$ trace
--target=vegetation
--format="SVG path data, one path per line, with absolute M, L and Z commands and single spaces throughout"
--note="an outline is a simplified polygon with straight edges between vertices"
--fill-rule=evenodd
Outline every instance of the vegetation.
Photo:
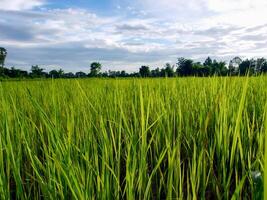
M 247 59 L 243 61 L 238 57 L 233 58 L 228 65 L 224 62 L 213 60 L 209 57 L 202 63 L 198 62 L 194 62 L 193 60 L 184 58 L 178 58 L 176 65 L 176 67 L 168 63 L 161 69 L 158 68 L 150 70 L 150 67 L 145 65 L 140 67 L 139 72 L 128 73 L 124 70 L 120 71 L 115 71 L 101 72 L 102 67 L 101 63 L 97 62 L 90 63 L 90 73 L 80 72 L 76 72 L 75 74 L 71 72 L 65 73 L 62 69 L 58 70 L 53 69 L 49 72 L 45 72 L 43 68 L 41 68 L 37 65 L 31 67 L 31 72 L 29 73 L 23 70 L 17 69 L 14 66 L 10 69 L 4 67 L 4 62 L 7 55 L 6 49 L 0 47 L 0 77 L 9 78 L 75 78 L 98 77 L 109 77 L 113 78 L 118 77 L 164 77 L 187 76 L 197 76 L 204 77 L 217 75 L 215 76 L 243 76 L 247 74 L 252 75 L 259 75 L 263 73 L 267 73 L 267 61 L 265 58 L 251 59 Z
M 4 63 L 6 58 L 7 52 L 5 48 L 1 47 L 0 48 L 0 67 L 4 67 Z
M 6 199 L 68 199 L 205 199 L 254 199 L 263 195 L 261 177 L 264 171 L 264 136 L 266 132 L 267 94 L 267 76 L 256 77 L 232 77 L 153 79 L 88 79 L 25 81 L 18 83 L 10 81 L 0 83 L 0 188 L 0 199 Z

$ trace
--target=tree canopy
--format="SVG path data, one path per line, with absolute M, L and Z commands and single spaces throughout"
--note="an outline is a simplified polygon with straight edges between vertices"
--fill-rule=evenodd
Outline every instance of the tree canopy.
M 57 70 L 53 69 L 47 73 L 44 68 L 42 68 L 37 65 L 32 65 L 30 72 L 13 67 L 9 68 L 5 68 L 4 65 L 5 59 L 7 55 L 7 51 L 4 47 L 0 47 L 0 77 L 11 78 L 74 78 L 97 77 L 108 77 L 112 78 L 121 77 L 164 77 L 187 76 L 224 76 L 246 75 L 247 74 L 252 75 L 256 75 L 264 73 L 267 73 L 267 61 L 265 58 L 251 59 L 247 59 L 243 60 L 239 57 L 235 57 L 231 59 L 228 66 L 225 61 L 218 61 L 209 57 L 206 58 L 203 63 L 199 62 L 195 62 L 194 60 L 182 57 L 178 58 L 177 61 L 176 66 L 169 63 L 167 63 L 161 68 L 158 67 L 150 69 L 150 67 L 146 65 L 141 66 L 138 72 L 127 73 L 125 70 L 118 71 L 114 71 L 110 70 L 109 71 L 101 72 L 102 67 L 101 63 L 97 62 L 92 62 L 90 65 L 90 72 L 88 73 L 80 71 L 75 73 L 70 72 L 66 73 L 61 69 Z
M 0 67 L 4 67 L 5 60 L 7 55 L 7 50 L 5 48 L 1 47 L 0 48 Z

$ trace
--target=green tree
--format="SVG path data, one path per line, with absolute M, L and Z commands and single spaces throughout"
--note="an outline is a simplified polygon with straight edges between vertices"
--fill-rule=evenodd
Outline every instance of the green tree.
M 102 65 L 98 62 L 94 62 L 92 63 L 91 64 L 90 68 L 90 72 L 89 76 L 93 77 L 97 77 L 99 74 L 102 67 Z
M 265 58 L 259 58 L 256 60 L 255 67 L 255 73 L 257 74 L 262 72 L 264 70 L 261 70 L 265 67 L 266 63 L 267 62 Z
M 249 59 L 242 61 L 239 65 L 239 69 L 238 67 L 240 75 L 245 75 L 249 72 L 251 71 L 252 64 L 252 60 L 247 60 Z
M 39 67 L 38 65 L 35 65 L 31 67 L 31 76 L 34 78 L 38 78 L 46 76 L 45 75 L 44 69 Z
M 49 72 L 49 76 L 52 78 L 62 78 L 64 75 L 64 71 L 61 69 L 57 70 L 52 70 Z
M 193 60 L 189 59 L 187 59 L 180 57 L 182 58 L 178 58 L 177 67 L 177 73 L 182 76 L 188 76 L 193 74 Z
M 18 78 L 27 77 L 28 73 L 29 72 L 18 69 L 14 68 L 16 67 L 11 67 L 11 69 L 7 71 L 9 72 L 8 75 L 9 77 L 14 78 Z
M 206 66 L 207 66 L 211 67 L 213 63 L 212 59 L 209 57 L 204 61 L 203 65 Z
M 170 63 L 166 63 L 165 66 L 165 76 L 170 77 L 174 77 L 175 75 L 174 69 L 173 68 L 175 67 L 171 66 L 171 64 Z
M 160 69 L 158 68 L 151 70 L 151 76 L 154 77 L 160 77 L 161 73 L 160 75 Z
M 75 76 L 78 78 L 86 78 L 87 76 L 87 74 L 81 71 L 80 72 L 76 72 Z
M 148 66 L 141 66 L 140 70 L 139 68 L 139 72 L 141 76 L 142 77 L 149 77 L 150 75 L 150 70 Z
M 213 60 L 211 67 L 211 72 L 212 74 L 221 75 L 226 75 L 227 73 L 226 63 L 221 61 L 218 62 L 217 60 Z
M 267 73 L 267 62 L 266 60 L 263 64 L 262 62 L 261 69 L 261 73 Z
M 242 63 L 242 59 L 239 57 L 234 57 L 231 61 L 230 59 L 229 67 L 229 71 L 230 75 L 234 75 L 238 73 L 238 69 L 240 64 Z
M 7 50 L 5 48 L 1 47 L 0 48 L 0 67 L 2 67 L 3 69 L 5 61 L 7 54 Z
M 196 75 L 201 76 L 205 76 L 203 68 L 205 67 L 199 62 L 195 62 L 197 63 L 193 63 L 193 74 Z

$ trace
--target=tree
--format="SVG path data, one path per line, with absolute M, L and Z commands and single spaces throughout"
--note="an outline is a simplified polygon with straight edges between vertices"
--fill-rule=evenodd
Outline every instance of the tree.
M 89 76 L 93 77 L 97 77 L 99 74 L 102 67 L 102 65 L 98 62 L 95 62 L 91 63 L 91 67 L 90 65 L 91 70 Z
M 78 72 L 74 75 L 79 78 L 83 78 L 87 77 L 87 74 L 83 72 L 79 71 L 81 72 Z
M 226 66 L 226 62 L 219 62 L 218 65 L 219 73 L 217 74 L 224 76 L 226 76 L 228 71 Z
M 4 67 L 5 59 L 7 55 L 7 52 L 5 48 L 1 47 L 0 48 L 0 67 L 4 68 L 2 67 Z
M 242 61 L 239 65 L 239 69 L 238 67 L 240 75 L 246 75 L 250 70 L 252 65 L 250 64 L 252 64 L 251 60 L 250 60 L 246 59 L 248 60 Z
M 31 68 L 31 76 L 35 78 L 40 77 L 44 77 L 46 73 L 42 71 L 45 71 L 43 70 L 45 69 L 41 68 L 37 65 L 33 66 Z
M 204 69 L 203 71 L 204 66 L 199 62 L 195 62 L 197 63 L 193 63 L 193 74 L 199 76 L 205 76 L 204 73 Z
M 49 77 L 54 78 L 62 78 L 64 76 L 64 72 L 61 68 L 60 70 L 51 70 L 49 73 Z
M 28 76 L 28 72 L 26 71 L 25 71 L 18 69 L 14 68 L 16 67 L 11 67 L 11 69 L 7 71 L 8 70 L 6 70 L 8 77 L 15 78 L 19 78 L 26 77 Z
M 128 75 L 125 70 L 122 70 L 120 73 L 120 77 L 127 77 Z
M 219 63 L 217 60 L 213 60 L 211 67 L 211 72 L 212 74 L 221 75 L 226 75 L 227 73 L 226 63 L 224 62 L 219 61 Z
M 267 62 L 266 60 L 263 64 L 262 62 L 261 69 L 261 73 L 267 73 Z
M 150 71 L 152 72 L 150 73 L 152 77 L 160 77 L 160 70 L 161 69 L 157 68 Z
M 141 66 L 140 70 L 139 68 L 139 72 L 141 76 L 142 77 L 146 77 L 150 76 L 150 70 L 148 66 Z
M 191 59 L 187 59 L 180 57 L 182 58 L 178 58 L 177 67 L 177 73 L 182 76 L 188 76 L 193 74 L 193 61 Z
M 259 58 L 256 60 L 255 67 L 255 73 L 257 73 L 257 74 L 262 72 L 267 62 L 265 58 Z
M 237 74 L 239 66 L 242 62 L 242 59 L 239 57 L 234 57 L 231 61 L 230 59 L 229 68 L 229 73 L 233 75 Z
M 174 77 L 175 75 L 174 70 L 170 63 L 166 63 L 165 66 L 165 76 L 170 77 Z
M 204 61 L 203 65 L 206 66 L 207 66 L 211 67 L 213 63 L 211 58 L 209 57 Z
M 75 75 L 71 72 L 67 73 L 66 73 L 62 76 L 65 78 L 75 78 Z

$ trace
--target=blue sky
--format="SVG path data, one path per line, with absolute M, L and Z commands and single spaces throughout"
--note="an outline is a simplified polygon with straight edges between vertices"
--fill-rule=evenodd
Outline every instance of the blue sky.
M 201 61 L 208 56 L 228 62 L 233 56 L 239 56 L 243 58 L 260 57 L 267 57 L 267 0 L 157 0 L 35 0 L 0 0 L 0 46 L 5 47 L 8 51 L 6 66 L 14 66 L 29 70 L 31 66 L 37 64 L 49 70 L 53 68 L 62 68 L 66 71 L 88 71 L 91 62 L 98 61 L 103 64 L 103 70 L 118 70 L 135 71 L 142 65 L 148 65 L 152 68 L 161 67 L 167 62 L 174 64 L 178 57 L 186 57 Z

